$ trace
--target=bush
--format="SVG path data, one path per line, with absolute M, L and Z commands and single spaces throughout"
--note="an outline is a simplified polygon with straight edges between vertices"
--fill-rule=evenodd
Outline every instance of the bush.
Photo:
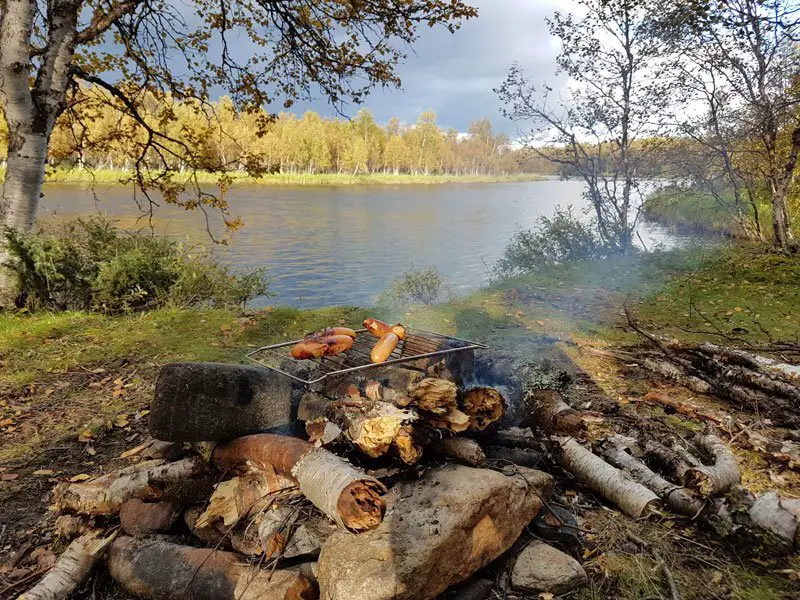
M 184 306 L 210 304 L 219 306 L 241 304 L 267 292 L 266 272 L 259 270 L 237 275 L 218 263 L 207 250 L 197 247 L 186 247 L 181 242 L 139 233 L 127 233 L 116 229 L 112 222 L 102 218 L 96 217 L 43 226 L 36 232 L 6 232 L 11 259 L 8 265 L 19 281 L 22 303 L 30 309 L 42 308 L 60 310 L 99 310 L 111 313 L 142 310 L 165 306 Z
M 579 220 L 573 215 L 571 207 L 564 209 L 558 207 L 553 218 L 545 217 L 540 218 L 536 229 L 517 231 L 505 249 L 495 268 L 495 272 L 502 277 L 506 277 L 535 272 L 542 268 L 550 267 L 566 262 L 582 260 L 598 260 L 607 257 L 609 253 L 595 232 L 593 225 Z
M 433 266 L 427 269 L 421 270 L 413 268 L 402 273 L 393 280 L 388 290 L 383 293 L 378 300 L 378 304 L 384 305 L 413 303 L 418 304 L 434 304 L 450 293 L 450 285 L 442 276 L 436 267 Z

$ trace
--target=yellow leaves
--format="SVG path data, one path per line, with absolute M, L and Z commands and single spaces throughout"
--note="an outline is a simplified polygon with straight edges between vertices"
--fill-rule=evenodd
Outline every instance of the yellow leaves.
M 118 428 L 126 428 L 129 424 L 128 415 L 124 413 L 120 413 L 122 414 L 117 415 L 116 419 L 114 420 L 113 425 Z
M 149 442 L 147 442 L 135 447 L 131 449 L 127 450 L 120 454 L 119 458 L 124 459 L 132 457 L 136 455 L 145 449 L 149 444 Z
M 91 429 L 84 429 L 78 436 L 78 441 L 82 443 L 87 443 L 94 439 L 95 435 Z
M 33 472 L 32 475 L 37 476 L 51 476 L 57 473 L 53 470 L 49 469 L 40 469 Z
M 69 480 L 70 483 L 77 483 L 85 481 L 91 479 L 91 476 L 87 474 L 84 473 L 73 476 Z
M 19 474 L 15 473 L 0 473 L 0 481 L 11 481 L 16 480 L 19 476 Z
M 7 419 L 0 420 L 0 427 L 7 427 L 11 426 L 15 424 L 14 420 L 10 418 L 5 418 Z

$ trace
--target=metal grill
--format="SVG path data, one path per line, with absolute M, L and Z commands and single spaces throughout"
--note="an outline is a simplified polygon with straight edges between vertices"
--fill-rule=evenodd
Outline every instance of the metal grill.
M 313 384 L 332 376 L 411 361 L 417 359 L 437 356 L 474 349 L 484 349 L 489 347 L 480 343 L 421 330 L 407 328 L 405 337 L 386 361 L 382 363 L 371 363 L 370 352 L 378 339 L 365 329 L 358 330 L 356 338 L 351 349 L 336 355 L 307 360 L 298 360 L 291 357 L 290 352 L 291 346 L 304 340 L 297 340 L 261 347 L 247 354 L 247 358 L 259 365 L 280 373 L 303 384 Z

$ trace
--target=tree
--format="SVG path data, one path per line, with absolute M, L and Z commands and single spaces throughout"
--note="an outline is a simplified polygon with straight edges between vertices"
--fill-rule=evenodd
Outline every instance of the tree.
M 685 122 L 684 130 L 718 156 L 723 177 L 734 194 L 737 211 L 744 205 L 744 196 L 751 199 L 762 182 L 766 184 L 772 210 L 773 242 L 783 249 L 793 243 L 788 197 L 800 153 L 800 9 L 796 2 L 784 0 L 722 0 L 714 3 L 701 3 L 700 10 L 691 12 L 683 24 L 686 34 L 681 40 L 681 55 L 685 63 L 683 83 L 694 95 L 689 100 L 699 100 L 707 106 L 702 124 Z
M 579 0 L 584 14 L 581 18 L 557 12 L 548 22 L 552 35 L 559 39 L 562 47 L 558 60 L 559 71 L 571 78 L 566 97 L 553 104 L 553 90 L 547 86 L 539 87 L 530 82 L 519 65 L 512 66 L 504 83 L 497 92 L 504 104 L 505 115 L 532 128 L 524 138 L 527 147 L 541 157 L 567 168 L 584 180 L 600 237 L 605 245 L 614 252 L 627 253 L 633 248 L 633 236 L 643 198 L 640 168 L 652 146 L 637 142 L 645 137 L 656 141 L 662 127 L 659 120 L 669 102 L 669 86 L 661 74 L 670 67 L 668 48 L 661 38 L 659 2 L 648 0 Z
M 24 230 L 33 224 L 40 196 L 48 146 L 57 117 L 74 111 L 81 102 L 81 83 L 95 84 L 108 92 L 107 103 L 134 121 L 143 134 L 143 142 L 132 147 L 136 169 L 134 181 L 152 205 L 151 190 L 156 190 L 169 202 L 183 202 L 189 207 L 226 209 L 224 198 L 208 195 L 191 176 L 194 199 L 184 199 L 186 185 L 174 179 L 172 159 L 178 159 L 192 172 L 202 169 L 225 173 L 226 166 L 165 133 L 165 124 L 174 119 L 167 104 L 156 119 L 149 118 L 140 110 L 146 99 L 162 104 L 174 100 L 193 100 L 198 114 L 205 112 L 213 90 L 225 89 L 239 110 L 256 111 L 278 99 L 286 107 L 317 90 L 333 102 L 361 101 L 373 85 L 399 85 L 395 64 L 405 56 L 399 48 L 417 40 L 419 26 L 442 26 L 454 32 L 463 19 L 474 17 L 478 11 L 461 0 L 372 0 L 366 3 L 337 0 L 212 0 L 196 0 L 180 4 L 157 0 L 6 0 L 0 3 L 0 100 L 8 126 L 7 170 L 0 200 L 0 227 Z M 160 161 L 160 169 L 140 169 L 145 159 Z M 251 43 L 252 52 L 235 51 L 245 39 Z M 264 167 L 259 160 L 245 166 L 253 172 Z M 3 274 L 0 289 L 9 291 L 10 282 Z M 0 262 L 5 262 L 6 252 L 0 246 Z

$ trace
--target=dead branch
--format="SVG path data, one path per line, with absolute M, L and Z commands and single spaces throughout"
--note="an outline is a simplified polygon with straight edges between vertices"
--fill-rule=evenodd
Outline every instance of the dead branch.
M 703 465 L 690 468 L 685 475 L 685 483 L 686 487 L 699 493 L 704 497 L 708 497 L 723 493 L 739 483 L 741 479 L 741 474 L 736 459 L 724 442 L 715 436 L 699 436 L 694 441 L 695 445 L 712 456 L 715 461 L 713 465 Z

